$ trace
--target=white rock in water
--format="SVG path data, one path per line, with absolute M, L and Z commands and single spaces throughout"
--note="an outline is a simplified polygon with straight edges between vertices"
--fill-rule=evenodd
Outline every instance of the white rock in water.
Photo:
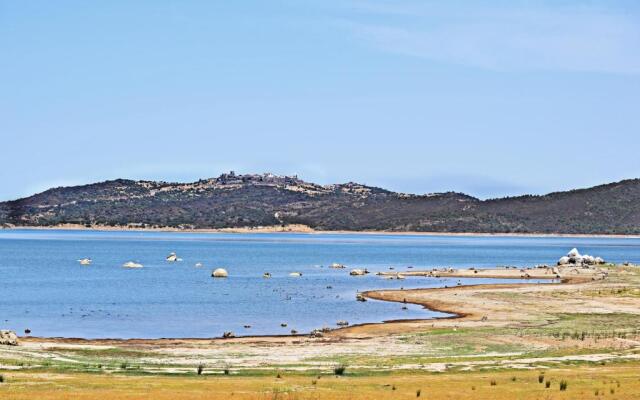
M 350 275 L 353 276 L 362 276 L 366 274 L 365 270 L 361 269 L 354 269 L 350 271 Z
M 132 261 L 130 261 L 123 264 L 122 267 L 127 268 L 143 268 L 143 265 L 139 263 L 136 263 Z
M 592 256 L 588 255 L 584 255 L 582 258 L 584 263 L 590 265 L 595 264 L 595 258 Z
M 604 264 L 605 262 L 603 258 L 599 257 L 595 257 L 594 262 L 597 264 Z
M 298 272 L 293 272 L 289 274 L 289 276 L 294 277 L 301 277 L 302 275 L 302 273 Z
M 570 258 L 568 256 L 564 256 L 560 258 L 558 262 L 558 265 L 564 265 L 569 263 L 570 262 Z
M 574 248 L 566 255 L 571 258 L 580 257 L 580 254 L 576 247 Z
M 217 278 L 227 278 L 228 276 L 228 272 L 223 268 L 216 268 L 212 273 L 212 277 Z

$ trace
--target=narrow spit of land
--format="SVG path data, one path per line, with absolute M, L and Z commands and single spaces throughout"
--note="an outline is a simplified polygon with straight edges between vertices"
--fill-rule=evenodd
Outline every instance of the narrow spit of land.
M 586 395 L 613 391 L 623 398 L 633 398 L 640 383 L 632 371 L 640 366 L 640 268 L 632 266 L 608 266 L 591 270 L 570 269 L 558 270 L 562 284 L 511 284 L 460 286 L 437 289 L 367 291 L 364 296 L 400 303 L 413 303 L 452 313 L 456 317 L 428 320 L 413 320 L 355 326 L 328 332 L 321 337 L 302 336 L 222 339 L 98 340 L 40 338 L 21 338 L 19 346 L 0 346 L 0 373 L 4 375 L 5 383 L 0 385 L 0 396 L 7 393 L 17 398 L 40 398 L 89 397 L 104 394 L 103 398 L 140 398 L 166 392 L 175 394 L 172 398 L 197 398 L 216 387 L 214 398 L 279 398 L 372 398 L 374 392 L 392 398 L 414 397 L 420 387 L 427 398 L 483 398 L 547 398 L 582 398 Z M 449 276 L 514 277 L 526 272 L 533 278 L 558 279 L 552 268 L 498 269 L 475 273 L 471 270 L 450 270 L 435 272 Z M 568 380 L 568 390 L 560 392 L 558 386 L 561 380 Z M 405 271 L 400 274 L 429 274 L 435 271 Z M 344 374 L 335 379 L 338 365 L 345 366 Z M 173 377 L 148 378 L 148 374 L 168 374 Z M 537 381 L 540 377 L 551 382 L 549 388 Z

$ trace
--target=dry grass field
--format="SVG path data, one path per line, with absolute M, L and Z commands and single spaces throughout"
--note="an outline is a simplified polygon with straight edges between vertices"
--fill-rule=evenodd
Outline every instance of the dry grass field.
M 420 373 L 410 372 L 353 376 L 346 371 L 344 376 L 296 374 L 282 374 L 279 379 L 276 374 L 261 376 L 135 376 L 82 373 L 47 373 L 15 372 L 5 373 L 5 382 L 0 385 L 0 398 L 13 400 L 112 399 L 140 399 L 169 400 L 192 399 L 279 399 L 283 400 L 304 399 L 363 399 L 524 399 L 640 399 L 640 362 L 604 365 L 576 366 L 538 370 L 510 370 L 444 373 Z M 567 382 L 566 390 L 560 390 L 561 381 Z

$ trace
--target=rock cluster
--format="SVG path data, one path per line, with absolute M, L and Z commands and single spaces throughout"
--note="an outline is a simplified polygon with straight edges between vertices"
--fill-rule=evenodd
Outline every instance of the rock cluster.
M 0 345 L 6 345 L 17 346 L 18 344 L 18 338 L 14 331 L 6 330 L 0 330 Z
M 606 262 L 600 257 L 595 257 L 587 254 L 581 255 L 577 249 L 573 248 L 567 255 L 560 258 L 557 265 L 561 266 L 565 265 L 587 267 L 595 265 L 601 265 Z

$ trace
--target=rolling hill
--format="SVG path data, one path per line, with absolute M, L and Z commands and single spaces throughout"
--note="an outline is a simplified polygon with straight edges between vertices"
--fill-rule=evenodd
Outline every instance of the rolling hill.
M 275 225 L 303 224 L 317 230 L 355 230 L 446 232 L 526 233 L 623 234 L 640 234 L 640 180 L 634 179 L 588 188 L 537 196 L 531 195 L 485 200 L 454 192 L 417 195 L 399 193 L 355 183 L 322 185 L 306 182 L 296 177 L 276 176 L 271 174 L 241 175 L 230 173 L 190 183 L 175 183 L 118 179 L 86 185 L 54 188 L 26 198 L 0 203 L 0 224 L 4 226 L 53 226 L 63 224 L 81 224 L 90 227 L 109 226 L 166 227 L 191 229 L 270 226 Z

